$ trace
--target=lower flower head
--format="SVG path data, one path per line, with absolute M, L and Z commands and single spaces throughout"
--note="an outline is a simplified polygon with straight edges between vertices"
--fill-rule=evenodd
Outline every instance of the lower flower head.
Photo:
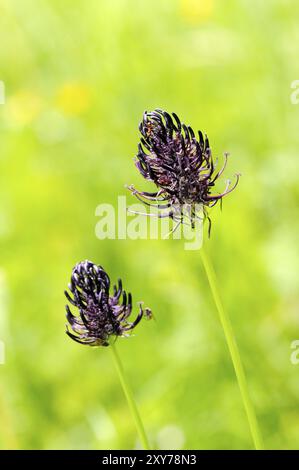
M 95 264 L 88 260 L 80 262 L 73 268 L 69 288 L 70 293 L 65 291 L 66 298 L 72 305 L 78 309 L 78 314 L 74 315 L 67 304 L 66 307 L 66 315 L 68 322 L 66 334 L 78 343 L 94 346 L 108 346 L 112 337 L 115 338 L 119 336 L 128 336 L 134 328 L 140 321 L 144 314 L 141 302 L 139 305 L 139 313 L 133 322 L 128 321 L 132 311 L 132 296 L 123 290 L 121 280 L 118 281 L 118 285 L 113 287 L 113 293 L 110 295 L 110 279 L 108 275 L 102 267 Z M 145 309 L 145 315 L 148 315 L 149 309 Z

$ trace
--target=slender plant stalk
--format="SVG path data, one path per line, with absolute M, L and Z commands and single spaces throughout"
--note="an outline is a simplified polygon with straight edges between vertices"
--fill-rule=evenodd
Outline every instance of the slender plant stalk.
M 143 447 L 146 450 L 150 450 L 149 442 L 148 441 L 141 418 L 137 408 L 137 406 L 133 396 L 132 391 L 126 379 L 123 367 L 119 356 L 116 349 L 115 344 L 111 343 L 110 348 L 112 352 L 114 360 L 115 365 L 118 373 L 121 384 L 126 398 L 131 412 L 134 419 L 138 434 Z
M 249 425 L 256 450 L 261 450 L 263 447 L 262 440 L 255 412 L 249 393 L 248 386 L 239 351 L 230 320 L 223 307 L 217 285 L 217 278 L 212 264 L 206 252 L 202 247 L 200 251 L 201 257 L 215 303 L 224 332 L 226 340 L 233 364 L 241 394 Z

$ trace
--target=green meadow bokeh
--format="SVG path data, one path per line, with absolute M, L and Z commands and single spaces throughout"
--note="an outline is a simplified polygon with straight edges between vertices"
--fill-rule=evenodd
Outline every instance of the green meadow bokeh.
M 214 155 L 221 158 L 225 150 L 231 152 L 226 177 L 242 174 L 238 189 L 224 200 L 222 212 L 218 206 L 210 212 L 213 223 L 211 240 L 205 240 L 217 272 L 222 298 L 233 324 L 266 448 L 275 449 L 299 448 L 299 365 L 291 364 L 291 342 L 299 338 L 298 247 L 299 211 L 299 105 L 291 104 L 292 82 L 299 78 L 299 3 L 289 0 L 196 0 L 135 1 L 131 0 L 39 0 L 1 0 L 0 77 L 5 86 L 5 103 L 0 105 L 0 339 L 5 347 L 5 363 L 0 366 L 0 448 L 10 449 L 126 449 L 138 446 L 135 428 L 116 375 L 109 348 L 96 349 L 80 346 L 65 336 L 64 291 L 75 263 L 87 258 L 106 267 L 114 283 L 120 276 L 127 290 L 132 292 L 135 305 L 141 299 L 154 311 L 155 321 L 143 321 L 132 338 L 118 340 L 118 348 L 154 448 L 211 449 L 252 449 L 252 442 L 230 358 L 197 250 L 187 252 L 179 240 L 99 240 L 95 234 L 97 206 L 102 203 L 116 204 L 118 195 L 126 195 L 125 183 L 134 183 L 140 190 L 145 184 L 132 163 L 138 143 L 138 124 L 144 111 L 157 107 L 176 112 L 185 122 L 208 133 Z M 218 189 L 225 187 L 225 175 Z

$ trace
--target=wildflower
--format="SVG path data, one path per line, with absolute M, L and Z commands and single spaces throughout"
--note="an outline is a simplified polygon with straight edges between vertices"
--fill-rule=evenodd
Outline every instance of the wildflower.
M 74 316 L 67 304 L 66 306 L 66 316 L 72 331 L 69 331 L 68 324 L 66 333 L 74 340 L 82 344 L 93 346 L 108 346 L 111 337 L 128 336 L 130 333 L 143 317 L 144 313 L 141 302 L 139 305 L 139 312 L 136 318 L 133 322 L 129 322 L 128 319 L 132 310 L 132 296 L 123 290 L 121 280 L 118 280 L 118 286 L 114 286 L 112 296 L 110 293 L 110 279 L 108 275 L 102 267 L 95 264 L 87 260 L 76 264 L 73 269 L 70 283 L 68 287 L 72 295 L 65 291 L 65 294 L 69 302 L 78 309 L 80 315 Z M 148 316 L 149 309 L 145 309 L 145 315 Z
M 157 217 L 169 217 L 178 222 L 176 228 L 187 216 L 193 229 L 196 218 L 201 218 L 198 214 L 201 209 L 204 216 L 209 222 L 209 233 L 211 226 L 211 221 L 208 215 L 208 209 L 214 206 L 235 188 L 239 179 L 238 173 L 235 182 L 231 187 L 231 183 L 228 179 L 225 190 L 219 194 L 212 194 L 212 189 L 215 185 L 216 180 L 222 175 L 227 163 L 228 153 L 224 153 L 224 163 L 221 169 L 217 171 L 213 159 L 208 137 L 198 130 L 198 139 L 191 127 L 183 124 L 175 113 L 169 114 L 161 109 L 157 109 L 152 112 L 145 112 L 139 127 L 141 138 L 135 163 L 142 176 L 147 180 L 154 182 L 159 191 L 154 192 L 140 192 L 132 185 L 127 188 L 141 201 L 148 206 L 153 206 L 162 211 Z

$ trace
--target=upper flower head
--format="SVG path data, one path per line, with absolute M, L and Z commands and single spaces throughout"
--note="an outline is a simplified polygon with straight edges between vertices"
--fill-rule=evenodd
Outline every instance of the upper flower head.
M 153 205 L 159 208 L 168 210 L 168 216 L 174 219 L 182 217 L 181 205 L 186 205 L 190 206 L 190 219 L 196 216 L 196 205 L 200 205 L 203 209 L 205 217 L 207 214 L 206 209 L 213 206 L 226 195 L 234 189 L 238 183 L 239 175 L 236 175 L 236 182 L 232 187 L 229 180 L 225 189 L 221 194 L 211 194 L 216 181 L 223 172 L 226 166 L 228 154 L 224 155 L 224 166 L 216 172 L 216 166 L 213 161 L 212 154 L 208 137 L 198 130 L 198 139 L 190 126 L 183 124 L 175 113 L 171 115 L 157 108 L 154 112 L 145 112 L 139 127 L 141 135 L 136 161 L 136 166 L 144 178 L 155 183 L 158 189 L 156 193 L 141 192 L 130 186 L 129 188 L 136 197 L 146 204 Z
M 79 312 L 78 316 L 73 315 L 68 305 L 66 305 L 66 316 L 72 331 L 71 333 L 67 327 L 67 334 L 74 340 L 82 344 L 86 344 L 92 346 L 108 346 L 111 337 L 123 336 L 127 336 L 131 331 L 140 321 L 144 314 L 149 317 L 150 309 L 143 310 L 141 304 L 139 312 L 136 318 L 132 323 L 127 320 L 132 310 L 132 296 L 123 291 L 121 279 L 118 282 L 118 287 L 114 286 L 113 292 L 110 296 L 110 280 L 108 275 L 102 267 L 87 260 L 83 262 L 77 263 L 72 272 L 71 281 L 68 287 L 72 295 L 65 291 L 65 294 L 69 302 L 77 308 Z

